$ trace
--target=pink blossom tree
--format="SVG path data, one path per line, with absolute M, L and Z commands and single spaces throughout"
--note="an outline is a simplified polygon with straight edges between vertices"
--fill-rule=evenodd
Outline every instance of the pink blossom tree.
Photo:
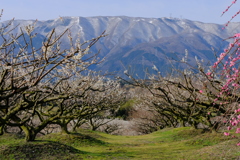
M 208 73 L 209 77 L 213 78 L 220 77 L 224 78 L 225 80 L 221 89 L 217 96 L 220 98 L 218 99 L 215 99 L 215 101 L 219 101 L 219 99 L 224 100 L 225 102 L 221 105 L 230 106 L 227 113 L 226 114 L 228 118 L 227 121 L 224 122 L 228 124 L 227 130 L 235 129 L 235 133 L 240 133 L 240 78 L 240 64 L 239 66 L 240 60 L 240 33 L 236 33 L 231 37 L 228 39 L 232 41 L 229 45 L 228 48 L 225 49 L 223 53 L 221 53 L 217 60 L 212 67 L 212 71 Z M 226 28 L 233 18 L 240 14 L 240 10 L 238 11 L 237 11 L 225 25 Z M 237 0 L 233 0 L 230 6 L 229 5 L 225 11 L 223 11 L 222 15 L 226 13 L 231 7 L 232 5 L 236 4 Z M 229 136 L 230 136 L 230 132 L 224 132 L 224 135 Z M 236 145 L 240 146 L 240 142 Z M 219 71 L 220 69 L 220 72 L 216 72 Z

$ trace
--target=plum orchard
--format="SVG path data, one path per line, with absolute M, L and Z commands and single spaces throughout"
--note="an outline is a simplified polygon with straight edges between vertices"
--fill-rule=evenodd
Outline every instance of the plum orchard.
M 73 42 L 70 30 L 68 29 L 59 33 L 54 29 L 51 30 L 39 46 L 38 41 L 39 35 L 34 32 L 34 24 L 23 27 L 13 25 L 14 19 L 7 23 L 2 23 L 0 30 L 0 134 L 2 134 L 10 128 L 15 127 L 19 127 L 25 134 L 27 141 L 33 141 L 38 133 L 49 125 L 54 124 L 60 125 L 63 131 L 68 132 L 67 127 L 69 122 L 78 119 L 85 119 L 101 112 L 108 113 L 116 108 L 121 101 L 122 93 L 117 82 L 109 80 L 90 70 L 89 67 L 97 64 L 102 61 L 97 57 L 98 53 L 94 54 L 89 51 L 94 44 L 101 38 L 105 36 L 104 33 L 98 37 L 92 39 L 81 44 L 79 39 Z M 68 44 L 62 45 L 61 40 L 63 36 L 68 36 Z M 17 34 L 13 31 L 17 30 Z
M 196 66 L 189 64 L 186 56 L 180 61 L 174 62 L 174 60 L 169 60 L 172 64 L 176 63 L 184 65 L 184 70 L 172 67 L 172 72 L 167 75 L 162 75 L 154 65 L 153 69 L 156 70 L 156 74 L 147 74 L 147 80 L 140 80 L 136 79 L 125 70 L 125 74 L 132 80 L 129 83 L 136 86 L 144 88 L 149 91 L 150 95 L 141 98 L 150 108 L 147 110 L 152 110 L 152 114 L 157 115 L 148 121 L 154 121 L 158 118 L 157 128 L 161 128 L 170 126 L 175 127 L 180 125 L 185 126 L 192 126 L 195 128 L 204 127 L 210 130 L 215 131 L 221 127 L 228 125 L 227 129 L 236 128 L 236 133 L 240 133 L 240 128 L 238 127 L 240 123 L 240 107 L 239 103 L 240 99 L 240 73 L 239 69 L 240 51 L 240 34 L 239 33 L 231 37 L 233 41 L 223 53 L 222 52 L 208 73 L 209 66 L 203 65 L 200 60 L 196 59 Z M 237 12 L 232 18 L 236 17 L 240 12 Z M 225 131 L 225 135 L 229 135 L 229 133 Z M 223 14 L 231 7 L 230 5 Z M 236 0 L 231 3 L 236 4 Z

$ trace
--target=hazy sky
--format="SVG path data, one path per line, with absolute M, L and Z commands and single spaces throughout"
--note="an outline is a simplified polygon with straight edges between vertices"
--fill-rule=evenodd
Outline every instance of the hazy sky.
M 0 9 L 4 9 L 3 17 L 1 19 L 2 21 L 10 19 L 14 17 L 17 19 L 32 19 L 45 20 L 58 18 L 60 16 L 81 16 L 85 17 L 94 16 L 124 16 L 157 18 L 164 17 L 169 17 L 182 18 L 199 21 L 205 22 L 216 23 L 222 24 L 226 22 L 230 19 L 232 15 L 240 9 L 240 0 L 233 6 L 229 13 L 221 17 L 221 13 L 225 10 L 227 6 L 231 4 L 232 0 L 117 0 L 50 0 L 0 0 Z M 240 21 L 240 16 L 239 16 L 233 21 Z

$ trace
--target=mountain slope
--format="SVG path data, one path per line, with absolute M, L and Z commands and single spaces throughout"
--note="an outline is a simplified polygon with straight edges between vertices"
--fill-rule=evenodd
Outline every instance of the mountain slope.
M 136 72 L 141 78 L 144 74 L 143 69 L 150 68 L 155 64 L 162 71 L 166 70 L 168 62 L 167 62 L 166 57 L 176 57 L 175 54 L 181 58 L 185 53 L 185 49 L 187 49 L 189 53 L 189 58 L 192 63 L 195 56 L 206 61 L 214 61 L 212 50 L 212 48 L 220 51 L 229 43 L 222 40 L 231 36 L 235 33 L 240 31 L 239 23 L 231 23 L 227 28 L 223 30 L 222 25 L 216 24 L 205 23 L 183 19 L 169 18 L 152 18 L 130 17 L 121 16 L 119 17 L 112 17 L 66 17 L 45 21 L 37 21 L 35 25 L 35 32 L 37 32 L 39 37 L 37 44 L 41 44 L 42 37 L 47 35 L 54 27 L 59 34 L 65 29 L 70 28 L 74 40 L 80 36 L 82 42 L 84 41 L 99 36 L 105 29 L 108 36 L 102 39 L 94 46 L 93 51 L 101 50 L 100 56 L 106 58 L 105 62 L 98 66 L 97 70 L 110 71 L 115 71 L 120 74 L 123 74 L 123 71 L 130 66 L 137 69 Z M 34 21 L 28 20 L 15 20 L 14 25 L 20 24 L 20 27 L 34 23 Z M 63 43 L 68 43 L 67 36 L 63 38 Z M 15 33 L 20 31 L 19 27 L 14 30 Z M 7 21 L 0 23 L 0 25 L 6 25 Z

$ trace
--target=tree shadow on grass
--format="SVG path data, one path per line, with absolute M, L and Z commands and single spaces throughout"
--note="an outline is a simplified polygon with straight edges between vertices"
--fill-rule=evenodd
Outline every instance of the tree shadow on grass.
M 11 145 L 3 147 L 1 147 L 0 152 L 0 159 L 14 159 L 19 160 L 17 159 L 31 160 L 50 159 L 48 160 L 55 159 L 82 159 L 80 155 L 82 154 L 86 154 L 87 152 L 80 151 L 73 147 L 68 145 L 57 142 L 49 141 L 41 141 L 37 140 L 39 141 L 30 142 L 22 144 L 16 145 Z
M 20 159 L 29 160 L 48 159 L 46 160 L 59 159 L 59 160 L 66 159 L 83 159 L 80 157 L 88 154 L 92 155 L 94 153 L 86 152 L 76 149 L 76 148 L 84 146 L 107 146 L 109 143 L 103 141 L 98 139 L 103 138 L 99 135 L 94 133 L 90 133 L 86 132 L 87 133 L 76 133 L 66 134 L 60 133 L 45 135 L 40 137 L 36 140 L 32 142 L 24 142 L 23 137 L 19 138 L 21 137 L 12 136 L 4 139 L 4 141 L 8 141 L 9 138 L 22 139 L 21 141 L 15 143 L 11 143 L 0 145 L 0 159 L 12 159 L 16 160 Z
M 96 135 L 94 135 L 86 133 L 72 133 L 68 134 L 50 134 L 42 137 L 41 139 L 44 140 L 50 140 L 62 143 L 63 144 L 70 145 L 75 147 L 88 146 L 104 146 L 108 144 L 108 143 L 98 139 L 101 137 L 96 137 Z
M 70 134 L 74 137 L 73 140 L 78 140 L 80 143 L 81 141 L 87 143 L 85 144 L 94 145 L 107 145 L 108 143 L 103 141 L 96 138 L 92 135 L 83 134 L 79 133 L 72 133 Z

